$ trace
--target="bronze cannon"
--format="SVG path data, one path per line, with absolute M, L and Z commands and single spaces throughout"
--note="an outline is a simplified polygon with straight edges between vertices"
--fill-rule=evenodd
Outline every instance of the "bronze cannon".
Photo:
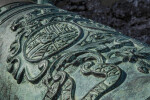
M 10 3 L 0 8 L 0 100 L 150 100 L 150 48 L 148 45 L 126 36 L 116 30 L 104 25 L 82 17 L 74 13 L 60 9 L 51 4 L 39 0 L 39 2 L 44 4 L 38 4 L 30 2 L 18 2 Z

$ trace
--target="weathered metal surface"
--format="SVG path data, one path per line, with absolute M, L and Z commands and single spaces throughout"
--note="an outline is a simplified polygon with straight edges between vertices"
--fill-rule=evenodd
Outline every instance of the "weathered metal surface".
M 11 9 L 2 11 L 0 17 L 1 26 L 0 27 L 1 32 L 0 35 L 0 87 L 0 99 L 5 100 L 76 100 L 147 100 L 150 96 L 150 47 L 131 38 L 125 36 L 111 28 L 82 17 L 73 13 L 65 11 L 49 5 L 27 4 L 18 4 L 14 3 L 3 7 L 3 9 L 12 6 Z

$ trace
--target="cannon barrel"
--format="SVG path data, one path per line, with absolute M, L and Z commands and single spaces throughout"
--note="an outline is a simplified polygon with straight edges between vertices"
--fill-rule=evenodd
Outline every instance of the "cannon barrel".
M 85 18 L 74 13 L 60 9 L 51 4 L 47 3 L 42 0 L 38 0 L 38 4 L 31 2 L 18 2 L 10 3 L 1 7 L 0 8 L 0 100 L 149 100 L 150 96 L 150 48 L 148 45 L 126 36 L 112 28 Z

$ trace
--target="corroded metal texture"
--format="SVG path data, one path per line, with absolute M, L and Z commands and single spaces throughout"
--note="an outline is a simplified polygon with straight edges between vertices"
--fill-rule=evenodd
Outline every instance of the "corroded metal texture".
M 28 3 L 13 3 L 0 8 L 0 31 L 1 29 L 0 38 L 0 90 L 0 99 L 5 100 L 76 100 L 147 100 L 150 96 L 150 47 L 131 38 L 125 36 L 111 28 L 82 17 L 73 13 L 62 10 L 50 5 L 43 5 Z

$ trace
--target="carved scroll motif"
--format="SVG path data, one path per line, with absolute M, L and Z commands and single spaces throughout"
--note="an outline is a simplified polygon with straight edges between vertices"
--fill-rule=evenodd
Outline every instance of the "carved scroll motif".
M 65 55 L 59 60 L 55 66 L 56 70 L 56 75 L 53 76 L 56 77 L 59 72 L 62 71 L 64 72 L 62 73 L 68 73 L 69 77 L 66 81 L 67 83 L 67 80 L 70 80 L 71 76 L 74 72 L 75 71 L 73 67 L 75 67 L 76 71 L 78 69 L 80 69 L 81 73 L 85 76 L 89 76 L 91 75 L 96 77 L 94 78 L 104 78 L 104 81 L 99 82 L 97 85 L 93 86 L 93 87 L 89 92 L 87 91 L 86 95 L 81 99 L 84 100 L 94 100 L 100 96 L 102 96 L 107 90 L 108 89 L 115 84 L 119 80 L 121 73 L 120 68 L 114 65 L 104 63 L 102 55 L 97 54 L 96 52 L 92 52 L 88 51 L 84 50 L 86 51 L 78 51 L 70 53 Z M 58 85 L 58 81 L 54 81 L 57 79 L 53 78 L 52 79 L 50 82 L 45 85 L 47 86 L 51 85 L 50 86 L 48 91 L 52 91 L 50 92 L 52 93 L 48 92 L 47 93 L 45 97 L 52 99 L 56 99 L 56 98 L 56 97 L 61 97 L 59 98 L 57 98 L 58 99 L 63 100 L 63 99 L 60 99 L 62 97 L 64 97 L 68 94 L 66 92 L 66 95 L 62 94 L 61 95 L 57 95 L 59 91 L 63 92 L 64 90 L 63 91 L 62 80 Z M 70 90 L 70 97 L 71 95 L 71 91 L 76 91 L 74 87 L 67 91 L 69 92 Z M 72 98 L 65 99 L 66 100 L 74 100 L 76 97 L 75 93 L 74 96 L 75 98 L 72 97 Z M 73 87 L 73 86 L 72 82 L 74 82 L 73 79 L 72 81 L 70 84 L 72 84 L 71 87 Z M 62 77 L 58 80 L 64 79 L 63 80 L 66 78 Z M 54 88 L 55 84 L 56 86 L 54 90 Z M 53 85 L 51 82 L 54 82 Z M 58 88 L 60 89 L 56 89 L 56 88 L 60 87 Z M 53 95 L 51 94 L 54 93 Z M 57 90 L 57 92 L 55 91 Z M 65 86 L 65 83 L 64 84 Z M 74 84 L 75 86 L 75 83 Z M 51 96 L 53 97 L 50 97 Z
M 94 100 L 99 99 L 106 93 L 118 86 L 123 72 L 119 67 L 120 64 L 129 62 L 134 64 L 137 68 L 138 72 L 146 73 L 146 74 L 150 73 L 149 60 L 148 56 L 150 55 L 149 48 L 142 48 L 135 44 L 134 44 L 133 40 L 122 36 L 117 32 L 112 29 L 99 24 L 92 21 L 70 13 L 68 14 L 62 10 L 57 10 L 54 8 L 42 8 L 37 8 L 25 15 L 20 17 L 12 23 L 11 30 L 16 33 L 16 37 L 15 41 L 11 44 L 10 49 L 9 55 L 7 61 L 7 65 L 8 71 L 12 74 L 19 84 L 20 84 L 25 75 L 26 80 L 34 84 L 41 82 L 43 82 L 47 88 L 47 91 L 43 99 L 44 100 L 50 99 L 51 100 L 74 100 L 80 98 L 82 100 Z M 87 91 L 80 97 L 75 93 L 80 91 L 77 88 L 79 79 L 75 76 L 79 74 L 86 82 L 87 82 L 89 77 L 95 79 L 95 83 L 92 87 L 87 87 Z

